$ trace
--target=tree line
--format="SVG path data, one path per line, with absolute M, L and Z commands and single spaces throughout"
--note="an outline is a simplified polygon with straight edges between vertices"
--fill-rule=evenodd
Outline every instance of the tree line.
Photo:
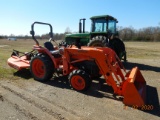
M 71 34 L 72 33 L 69 27 L 66 28 L 64 33 L 53 33 L 53 36 L 54 40 L 64 40 L 66 34 Z M 21 39 L 32 39 L 32 36 L 30 35 L 20 35 L 16 36 L 13 34 L 9 35 L 0 35 L 0 39 L 14 38 Z M 50 37 L 48 33 L 40 35 L 36 35 L 34 36 L 38 39 L 49 39 Z
M 32 39 L 32 36 L 28 35 L 17 35 L 19 36 L 12 35 L 6 36 L 8 35 L 0 35 L 0 39 L 6 39 L 11 38 L 24 39 Z M 54 38 L 53 36 L 53 38 L 56 40 L 63 40 L 65 37 L 66 33 L 53 33 Z M 49 39 L 50 38 L 49 34 L 43 34 L 41 35 L 36 35 L 34 36 L 38 39 Z
M 160 41 L 160 28 L 159 26 L 155 27 L 149 27 L 138 29 L 139 30 L 132 28 L 134 27 L 119 27 L 121 26 L 117 27 L 118 33 L 119 33 L 119 37 L 124 41 L 150 41 L 148 42 L 155 41 Z M 54 35 L 54 39 L 57 40 L 64 40 L 66 34 L 72 33 L 69 27 L 67 27 L 64 33 L 53 33 Z M 5 35 L 1 35 L 0 38 L 1 39 L 11 37 L 16 37 L 18 39 L 32 39 L 32 37 L 28 35 L 22 36 L 24 35 L 15 36 L 12 34 L 9 36 Z M 35 36 L 39 39 L 47 39 L 49 38 L 49 34 L 44 34 L 42 35 L 37 35 Z
M 158 26 L 156 27 L 148 27 L 140 29 L 137 30 L 132 27 L 128 27 L 122 28 L 124 27 L 118 27 L 118 30 L 120 38 L 125 41 L 149 41 L 147 42 L 156 41 L 160 41 L 160 27 Z

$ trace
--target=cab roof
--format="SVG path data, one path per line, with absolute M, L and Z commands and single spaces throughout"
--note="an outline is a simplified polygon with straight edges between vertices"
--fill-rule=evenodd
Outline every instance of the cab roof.
M 90 18 L 91 20 L 96 19 L 103 18 L 107 19 L 114 20 L 118 22 L 117 19 L 109 15 L 100 15 L 98 16 L 93 16 Z

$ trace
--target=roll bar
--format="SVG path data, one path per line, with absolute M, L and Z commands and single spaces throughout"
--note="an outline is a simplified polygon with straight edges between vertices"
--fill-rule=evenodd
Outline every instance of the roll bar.
M 49 25 L 50 29 L 50 30 L 49 34 L 51 39 L 53 39 L 52 25 L 48 23 L 39 22 L 35 22 L 31 25 L 31 29 L 30 34 L 31 34 L 33 39 L 36 43 L 38 46 L 39 44 L 39 43 L 35 37 L 34 26 L 36 24 Z

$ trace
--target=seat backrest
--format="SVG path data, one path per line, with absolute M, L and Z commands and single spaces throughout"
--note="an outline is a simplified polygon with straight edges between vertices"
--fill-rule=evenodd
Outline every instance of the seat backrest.
M 50 42 L 46 42 L 44 43 L 44 47 L 46 47 L 49 51 L 53 51 L 54 49 L 53 44 Z

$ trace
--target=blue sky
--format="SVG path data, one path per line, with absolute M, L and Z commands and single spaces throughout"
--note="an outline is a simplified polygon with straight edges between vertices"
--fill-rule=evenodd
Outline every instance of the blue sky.
M 129 27 L 131 26 L 136 29 L 153 26 L 160 26 L 160 0 L 0 0 L 0 4 L 1 8 L 0 13 L 0 35 L 8 35 L 12 34 L 17 35 L 29 35 L 29 31 L 31 30 L 31 25 L 34 21 L 38 21 L 45 22 L 52 24 L 54 33 L 63 33 L 68 26 L 72 32 L 78 31 L 78 23 L 80 18 L 86 18 L 86 30 L 90 32 L 90 25 L 91 23 L 89 17 L 97 15 L 107 15 L 105 14 L 111 15 L 118 19 L 119 23 L 116 25 L 124 27 Z M 36 25 L 35 28 L 36 34 L 48 33 L 48 26 L 40 26 Z

